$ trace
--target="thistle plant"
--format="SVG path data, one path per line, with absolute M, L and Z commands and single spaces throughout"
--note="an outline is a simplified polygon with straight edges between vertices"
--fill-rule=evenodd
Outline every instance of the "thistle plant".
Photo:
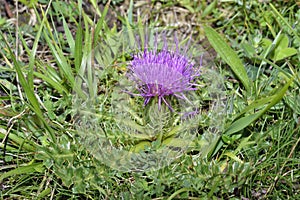
M 78 130 L 81 134 L 80 141 L 92 155 L 110 167 L 123 171 L 141 171 L 156 169 L 168 165 L 188 150 L 195 137 L 198 133 L 199 127 L 205 128 L 201 145 L 204 157 L 210 151 L 209 144 L 215 142 L 218 138 L 216 133 L 220 124 L 208 118 L 220 116 L 217 102 L 220 93 L 218 76 L 208 63 L 209 55 L 204 52 L 202 47 L 190 38 L 183 37 L 174 30 L 165 31 L 150 29 L 128 30 L 109 35 L 90 53 L 95 62 L 100 68 L 95 68 L 95 73 L 87 67 L 86 72 L 78 78 L 78 83 L 88 97 L 77 103 L 80 112 Z M 107 88 L 105 95 L 99 96 L 95 93 L 97 86 L 104 87 L 103 83 L 110 82 L 113 76 L 114 85 Z M 93 73 L 99 77 L 93 77 Z M 209 98 L 211 94 L 214 99 Z

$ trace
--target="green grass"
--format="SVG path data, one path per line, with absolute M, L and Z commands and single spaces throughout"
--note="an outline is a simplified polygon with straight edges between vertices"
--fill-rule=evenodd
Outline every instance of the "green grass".
M 300 158 L 299 154 L 300 140 L 300 53 L 300 20 L 299 1 L 263 3 L 255 0 L 246 1 L 147 1 L 143 3 L 135 1 L 109 1 L 105 6 L 103 1 L 60 1 L 54 0 L 49 3 L 44 1 L 19 1 L 19 10 L 25 9 L 19 13 L 18 28 L 5 13 L 4 6 L 0 11 L 0 199 L 243 199 L 300 199 Z M 128 119 L 115 122 L 113 117 L 118 107 L 112 108 L 112 101 L 122 97 L 115 96 L 114 89 L 123 79 L 127 67 L 122 65 L 129 55 L 114 56 L 114 52 L 120 49 L 120 44 L 112 39 L 123 31 L 127 31 L 130 39 L 134 38 L 133 30 L 137 29 L 142 36 L 145 24 L 151 26 L 171 27 L 193 37 L 196 46 L 201 45 L 210 55 L 220 77 L 224 77 L 223 90 L 217 90 L 215 94 L 226 95 L 226 106 L 219 132 L 212 137 L 203 133 L 209 126 L 209 112 L 205 113 L 197 125 L 199 130 L 185 153 L 170 164 L 157 170 L 137 172 L 124 172 L 108 166 L 101 154 L 102 143 L 96 142 L 104 135 L 110 138 L 114 145 L 136 151 L 152 144 L 151 148 L 156 148 L 163 139 L 167 147 L 179 146 L 186 143 L 183 138 L 176 138 L 173 143 L 167 143 L 167 138 L 162 138 L 158 143 L 152 142 L 148 135 L 129 135 L 116 124 L 123 122 L 130 130 L 141 129 L 145 118 L 173 126 L 157 128 L 161 132 L 165 131 L 170 135 L 179 128 L 176 123 L 176 116 L 169 121 L 170 116 L 147 116 L 147 110 L 140 109 L 143 102 L 140 98 L 135 98 L 130 102 L 137 108 L 129 111 Z M 96 118 L 87 115 L 86 121 L 91 123 L 92 128 L 100 128 L 92 132 L 81 131 L 88 127 L 78 124 L 85 120 L 76 114 L 76 105 L 87 101 L 99 112 Z M 214 100 L 205 88 L 196 92 L 203 107 L 207 106 Z M 36 17 L 36 24 L 28 25 L 29 17 Z M 12 5 L 8 4 L 12 10 L 16 8 Z M 92 50 L 98 48 L 100 54 Z M 101 128 L 92 124 L 101 124 Z M 97 46 L 106 42 L 107 45 Z M 143 15 L 137 16 L 138 11 Z

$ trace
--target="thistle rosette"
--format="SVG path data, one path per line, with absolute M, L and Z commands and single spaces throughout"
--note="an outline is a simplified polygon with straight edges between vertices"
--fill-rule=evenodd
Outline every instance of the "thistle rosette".
M 158 49 L 157 42 L 159 35 L 156 35 L 154 48 L 148 48 L 147 37 L 145 43 L 144 50 L 133 55 L 133 58 L 128 67 L 129 71 L 128 77 L 136 83 L 136 87 L 139 92 L 139 95 L 144 98 L 144 105 L 147 105 L 151 99 L 158 97 L 158 106 L 161 107 L 161 102 L 165 103 L 171 110 L 174 110 L 166 98 L 172 96 L 187 100 L 185 93 L 192 90 L 196 90 L 195 80 L 200 74 L 200 66 L 197 66 L 188 55 L 188 43 L 182 51 L 179 46 L 177 38 L 174 37 L 175 48 L 168 44 L 164 34 L 162 34 L 163 40 L 163 45 L 162 49 Z M 202 58 L 201 56 L 200 65 L 201 65 Z
M 145 28 L 140 29 L 126 29 L 119 32 L 113 32 L 103 37 L 101 41 L 82 61 L 80 73 L 76 80 L 76 87 L 74 87 L 74 108 L 76 112 L 78 139 L 81 145 L 95 158 L 111 168 L 123 171 L 130 171 L 143 172 L 147 170 L 156 170 L 162 167 L 172 164 L 174 160 L 179 158 L 188 150 L 192 148 L 190 144 L 197 138 L 197 147 L 195 151 L 199 152 L 199 157 L 207 157 L 215 149 L 214 145 L 219 141 L 224 122 L 225 98 L 222 90 L 223 78 L 213 64 L 212 59 L 199 43 L 187 38 L 177 30 L 161 28 Z

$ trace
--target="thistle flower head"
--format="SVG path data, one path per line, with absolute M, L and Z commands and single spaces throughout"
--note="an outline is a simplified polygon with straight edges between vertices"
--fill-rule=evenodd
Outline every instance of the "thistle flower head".
M 174 38 L 174 42 L 175 46 L 168 45 L 165 34 L 162 34 L 163 40 L 163 47 L 160 49 L 157 48 L 158 35 L 155 36 L 154 48 L 148 48 L 147 41 L 147 37 L 145 43 L 144 50 L 133 55 L 133 59 L 129 64 L 129 78 L 135 82 L 140 96 L 144 97 L 144 105 L 148 104 L 152 98 L 158 98 L 158 104 L 160 108 L 162 101 L 172 110 L 172 106 L 167 102 L 166 97 L 171 96 L 175 96 L 182 99 L 186 99 L 184 93 L 191 90 L 195 90 L 195 78 L 199 76 L 199 66 L 196 66 L 194 62 L 190 58 L 187 52 L 189 45 L 188 43 L 183 50 L 179 46 L 176 36 Z

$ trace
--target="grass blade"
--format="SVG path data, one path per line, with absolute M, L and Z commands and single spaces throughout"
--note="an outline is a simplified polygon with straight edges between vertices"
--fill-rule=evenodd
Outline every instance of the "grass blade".
M 14 67 L 18 76 L 20 83 L 26 95 L 27 99 L 28 100 L 30 109 L 34 111 L 34 112 L 44 124 L 46 129 L 50 134 L 52 141 L 54 142 L 56 141 L 56 137 L 54 136 L 54 132 L 45 120 L 43 116 L 43 113 L 41 109 L 38 101 L 35 95 L 34 90 L 32 90 L 22 71 L 22 68 L 20 64 L 17 60 L 9 45 L 5 39 L 4 40 L 5 45 L 6 43 L 7 48 L 12 59 L 14 64 Z M 1 35 L 4 39 L 3 35 L 2 31 L 1 34 Z
M 15 169 L 9 171 L 5 173 L 0 176 L 0 182 L 6 178 L 10 177 L 11 176 L 22 174 L 26 174 L 35 172 L 39 172 L 43 170 L 43 164 L 41 163 L 33 163 L 35 164 L 31 164 L 26 166 L 21 166 Z
M 273 97 L 269 104 L 262 110 L 253 114 L 243 117 L 239 119 L 233 123 L 231 125 L 225 132 L 224 134 L 229 135 L 231 135 L 245 128 L 249 125 L 255 121 L 261 116 L 268 110 L 280 101 L 283 97 L 288 89 L 294 78 L 291 78 L 280 91 L 277 92 Z
M 70 48 L 71 54 L 72 55 L 74 55 L 75 42 L 73 38 L 72 34 L 64 17 L 62 17 L 64 30 L 65 32 L 67 41 Z
M 29 70 L 27 79 L 28 83 L 29 86 L 32 91 L 33 89 L 33 74 L 34 66 L 38 44 L 42 33 L 42 31 L 44 27 L 45 22 L 47 18 L 47 14 L 51 6 L 52 0 L 50 0 L 46 11 L 38 31 L 33 44 L 32 50 L 30 51 L 29 64 Z
M 82 25 L 81 21 L 80 21 L 77 27 L 77 29 L 75 38 L 75 42 L 74 57 L 75 68 L 77 73 L 78 73 L 81 65 L 82 59 L 82 31 L 83 33 L 82 29 Z
M 106 3 L 106 4 L 102 13 L 101 17 L 96 26 L 94 34 L 94 45 L 96 45 L 97 44 L 101 29 L 102 29 L 105 24 L 105 18 L 107 14 L 109 8 L 110 2 L 110 0 Z
M 238 56 L 235 52 L 224 40 L 213 28 L 206 26 L 205 25 L 204 30 L 209 41 L 212 46 L 225 62 L 230 66 L 232 70 L 238 78 L 242 83 L 247 91 L 251 90 L 250 89 L 250 82 L 246 71 L 244 66 Z
M 299 41 L 300 41 L 300 37 L 296 31 L 297 30 L 293 28 L 285 19 L 278 11 L 271 2 L 270 5 L 270 6 L 273 12 L 272 12 L 274 16 L 276 19 L 280 19 L 282 23 L 283 21 L 284 25 L 288 27 L 288 28 L 294 35 L 297 39 Z M 280 21 L 277 22 L 283 27 L 280 23 Z

